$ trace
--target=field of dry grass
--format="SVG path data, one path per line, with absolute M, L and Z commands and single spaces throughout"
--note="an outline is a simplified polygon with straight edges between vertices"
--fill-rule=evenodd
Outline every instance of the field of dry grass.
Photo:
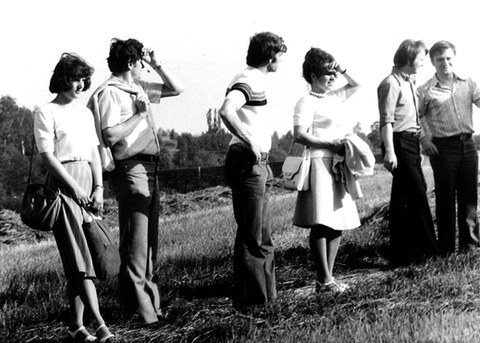
M 272 306 L 258 309 L 247 316 L 232 309 L 230 300 L 232 249 L 235 226 L 227 189 L 215 188 L 211 200 L 207 192 L 190 195 L 191 199 L 164 199 L 165 209 L 169 201 L 180 209 L 161 217 L 160 247 L 156 274 L 163 296 L 162 307 L 167 311 L 167 317 L 158 330 L 145 330 L 124 318 L 118 305 L 115 280 L 98 284 L 102 312 L 120 342 L 476 342 L 480 341 L 480 329 L 477 324 L 480 307 L 480 276 L 478 264 L 479 251 L 429 260 L 421 264 L 391 270 L 387 268 L 386 255 L 388 240 L 385 217 L 390 187 L 390 175 L 379 169 L 374 177 L 361 179 L 365 198 L 357 203 L 362 219 L 362 227 L 345 234 L 339 253 L 336 275 L 353 286 L 350 292 L 336 296 L 325 294 L 307 298 L 298 297 L 298 291 L 313 286 L 313 266 L 309 256 L 306 230 L 296 228 L 291 225 L 292 210 L 295 199 L 295 193 L 276 192 L 274 204 L 274 236 L 279 300 Z M 28 243 L 21 245 L 0 245 L 0 337 L 7 342 L 65 342 L 65 321 L 67 314 L 62 267 L 54 242 L 47 240 L 40 243 Z M 426 175 L 431 186 L 431 173 L 427 168 Z M 112 203 L 111 216 L 116 214 Z M 110 218 L 113 227 L 116 220 Z

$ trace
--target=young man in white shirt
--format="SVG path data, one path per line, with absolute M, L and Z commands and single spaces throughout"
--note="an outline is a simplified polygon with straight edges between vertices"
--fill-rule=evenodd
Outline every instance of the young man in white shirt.
M 134 39 L 122 40 L 114 39 L 110 47 L 110 53 L 107 60 L 112 76 L 94 92 L 89 102 L 96 121 L 97 133 L 104 148 L 110 148 L 110 152 L 102 154 L 104 169 L 111 170 L 111 183 L 119 204 L 120 249 L 121 263 L 119 278 L 119 287 L 122 304 L 127 315 L 137 313 L 140 317 L 141 324 L 148 325 L 156 323 L 161 315 L 159 290 L 153 279 L 153 273 L 156 256 L 158 239 L 159 195 L 157 180 L 158 156 L 160 148 L 154 121 L 149 110 L 150 101 L 157 103 L 164 97 L 179 95 L 183 90 L 181 83 L 165 66 L 158 61 L 153 50 L 144 48 L 143 44 Z M 145 62 L 159 75 L 159 83 L 149 83 L 140 80 Z M 109 153 L 113 161 L 107 161 Z
M 234 77 L 227 90 L 227 94 L 219 113 L 226 126 L 233 135 L 225 163 L 227 179 L 232 189 L 233 205 L 235 218 L 238 225 L 234 249 L 234 275 L 233 306 L 238 309 L 253 305 L 262 305 L 276 299 L 277 295 L 275 281 L 274 258 L 274 250 L 271 237 L 271 225 L 269 203 L 269 192 L 273 179 L 273 174 L 268 162 L 268 154 L 271 147 L 271 134 L 265 89 L 267 73 L 276 72 L 282 56 L 287 50 L 282 38 L 270 32 L 262 32 L 251 37 L 247 57 L 247 68 Z

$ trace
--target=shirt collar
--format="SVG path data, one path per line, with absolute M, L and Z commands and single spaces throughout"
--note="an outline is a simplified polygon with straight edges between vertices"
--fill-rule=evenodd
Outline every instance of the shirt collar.
M 440 81 L 439 80 L 436 73 L 435 73 L 433 77 L 428 82 L 430 86 L 434 86 L 436 87 L 440 85 Z M 455 81 L 465 81 L 468 79 L 455 73 L 454 74 Z
M 400 78 L 405 81 L 408 82 L 412 82 L 414 83 L 416 79 L 416 75 L 414 74 L 407 74 L 403 72 L 397 67 L 394 66 L 392 69 L 392 74 L 398 78 Z

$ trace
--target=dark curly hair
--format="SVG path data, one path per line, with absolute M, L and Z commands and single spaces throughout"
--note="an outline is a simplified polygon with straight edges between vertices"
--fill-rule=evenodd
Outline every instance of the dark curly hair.
M 284 43 L 283 38 L 277 35 L 270 32 L 262 32 L 256 34 L 250 38 L 250 42 L 247 54 L 246 61 L 247 65 L 256 68 L 267 64 L 270 60 L 274 58 L 277 53 L 282 52 L 286 53 L 287 48 Z
M 59 93 L 66 92 L 72 89 L 72 82 L 84 79 L 84 86 L 82 91 L 88 90 L 91 84 L 91 77 L 94 71 L 94 68 L 87 64 L 85 60 L 73 53 L 63 53 L 53 72 L 53 74 L 50 80 L 49 89 L 50 93 Z
M 329 53 L 321 49 L 312 47 L 306 54 L 302 67 L 304 79 L 310 84 L 312 83 L 312 74 L 318 77 L 325 75 L 330 72 L 329 64 L 335 61 L 334 57 Z
M 109 57 L 107 59 L 109 69 L 113 73 L 120 73 L 128 70 L 128 64 L 133 63 L 137 61 L 142 59 L 143 53 L 143 44 L 135 39 L 122 40 L 114 38 L 113 37 L 110 47 Z

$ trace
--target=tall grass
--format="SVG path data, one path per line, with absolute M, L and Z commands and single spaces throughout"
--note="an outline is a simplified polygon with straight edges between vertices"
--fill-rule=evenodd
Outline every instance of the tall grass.
M 279 299 L 274 305 L 258 309 L 250 314 L 238 313 L 232 309 L 230 301 L 232 254 L 235 231 L 235 223 L 230 205 L 201 211 L 162 218 L 156 276 L 163 295 L 162 305 L 169 315 L 159 330 L 147 330 L 135 327 L 133 322 L 123 317 L 117 301 L 115 281 L 98 284 L 102 311 L 120 342 L 412 342 L 480 342 L 480 329 L 477 325 L 480 307 L 480 275 L 477 261 L 480 255 L 477 251 L 429 260 L 423 263 L 392 270 L 386 268 L 385 252 L 388 245 L 388 234 L 384 209 L 389 200 L 391 176 L 379 168 L 375 176 L 361 179 L 364 199 L 357 202 L 362 219 L 362 226 L 345 234 L 342 243 L 335 272 L 337 277 L 353 285 L 351 292 L 337 296 L 326 294 L 305 298 L 297 296 L 296 289 L 312 287 L 314 274 L 307 241 L 308 231 L 291 225 L 296 193 L 275 196 L 272 203 Z M 61 263 L 54 242 L 0 249 L 0 337 L 8 342 L 61 342 L 65 336 L 63 327 L 67 312 Z M 432 183 L 430 170 L 426 169 L 428 184 Z

